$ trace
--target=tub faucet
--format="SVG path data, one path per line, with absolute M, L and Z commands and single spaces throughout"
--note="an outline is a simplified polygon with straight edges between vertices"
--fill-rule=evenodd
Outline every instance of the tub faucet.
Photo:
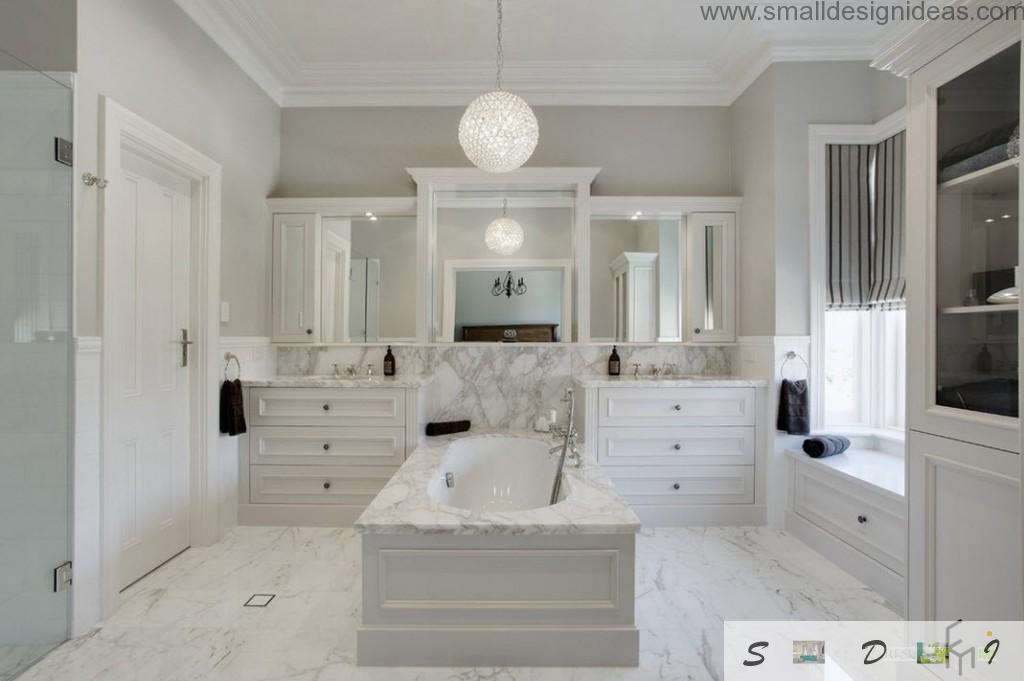
M 552 431 L 556 437 L 564 438 L 561 447 L 561 452 L 552 489 L 550 500 L 551 505 L 556 504 L 560 495 L 564 469 L 567 455 L 570 451 L 574 459 L 573 467 L 579 467 L 582 462 L 577 449 L 577 440 L 578 434 L 575 428 L 574 423 L 575 398 L 573 388 L 566 388 L 563 400 L 569 403 L 567 424 L 564 428 L 553 426 Z

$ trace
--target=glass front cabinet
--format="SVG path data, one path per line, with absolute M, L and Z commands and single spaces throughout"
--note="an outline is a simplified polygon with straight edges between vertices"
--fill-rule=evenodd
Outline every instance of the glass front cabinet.
M 912 73 L 909 85 L 907 131 L 908 414 L 908 500 L 910 523 L 908 601 L 910 619 L 1020 619 L 1024 608 L 1021 548 L 1019 393 L 1021 246 L 1019 143 L 1021 99 L 1021 23 L 1007 21 L 991 23 Z

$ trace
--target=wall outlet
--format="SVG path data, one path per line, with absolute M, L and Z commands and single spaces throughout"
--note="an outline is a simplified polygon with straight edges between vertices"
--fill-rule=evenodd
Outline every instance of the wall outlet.
M 228 323 L 230 320 L 230 309 L 228 301 L 222 301 L 220 305 L 220 323 Z

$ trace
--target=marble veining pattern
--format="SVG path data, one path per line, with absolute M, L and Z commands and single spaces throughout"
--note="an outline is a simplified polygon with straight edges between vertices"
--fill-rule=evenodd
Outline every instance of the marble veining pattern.
M 491 430 L 527 430 L 538 415 L 552 408 L 564 411 L 560 398 L 565 389 L 572 386 L 574 376 L 596 376 L 606 372 L 611 345 L 436 344 L 416 346 L 393 346 L 399 376 L 433 376 L 426 388 L 427 421 L 470 419 L 475 427 Z M 633 363 L 639 363 L 646 369 L 655 366 L 667 368 L 674 374 L 693 376 L 728 376 L 734 363 L 731 357 L 735 348 L 725 346 L 631 345 L 618 347 L 624 374 L 629 372 Z M 286 346 L 277 349 L 277 372 L 285 376 L 330 375 L 336 363 L 341 369 L 354 364 L 364 375 L 367 364 L 372 364 L 376 373 L 380 373 L 386 346 Z
M 637 622 L 641 632 L 640 666 L 634 669 L 504 668 L 368 668 L 355 666 L 355 636 L 361 610 L 360 539 L 354 529 L 238 527 L 216 546 L 191 549 L 127 590 L 121 609 L 98 630 L 63 645 L 26 673 L 23 681 L 672 681 L 677 680 L 722 681 L 723 623 L 727 619 L 890 620 L 897 617 L 877 595 L 787 533 L 764 528 L 704 527 L 645 530 L 638 536 Z M 241 608 L 246 598 L 255 592 L 278 594 L 268 608 Z
M 567 498 L 553 506 L 507 513 L 480 513 L 439 504 L 431 499 L 427 491 L 428 483 L 438 472 L 441 461 L 450 443 L 462 438 L 513 437 L 539 438 L 535 434 L 506 433 L 492 435 L 472 433 L 431 439 L 418 447 L 356 521 L 356 528 L 366 532 L 391 534 L 440 533 L 461 535 L 478 534 L 526 535 L 543 534 L 605 534 L 636 533 L 640 528 L 640 520 L 618 493 L 605 472 L 597 463 L 584 454 L 580 468 L 565 467 L 564 482 L 567 488 Z M 542 439 L 549 445 L 553 442 L 550 436 Z

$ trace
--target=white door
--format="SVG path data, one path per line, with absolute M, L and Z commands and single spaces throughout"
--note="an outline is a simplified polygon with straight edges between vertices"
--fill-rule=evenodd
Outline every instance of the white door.
M 189 327 L 189 242 L 191 227 L 191 205 L 188 183 L 155 169 L 148 174 L 125 170 L 113 189 L 117 218 L 116 262 L 114 287 L 119 304 L 109 312 L 116 321 L 116 335 L 110 339 L 115 379 L 110 424 L 114 449 L 111 458 L 115 466 L 120 537 L 119 587 L 125 587 L 189 546 L 189 436 L 190 364 L 193 350 L 181 342 Z

